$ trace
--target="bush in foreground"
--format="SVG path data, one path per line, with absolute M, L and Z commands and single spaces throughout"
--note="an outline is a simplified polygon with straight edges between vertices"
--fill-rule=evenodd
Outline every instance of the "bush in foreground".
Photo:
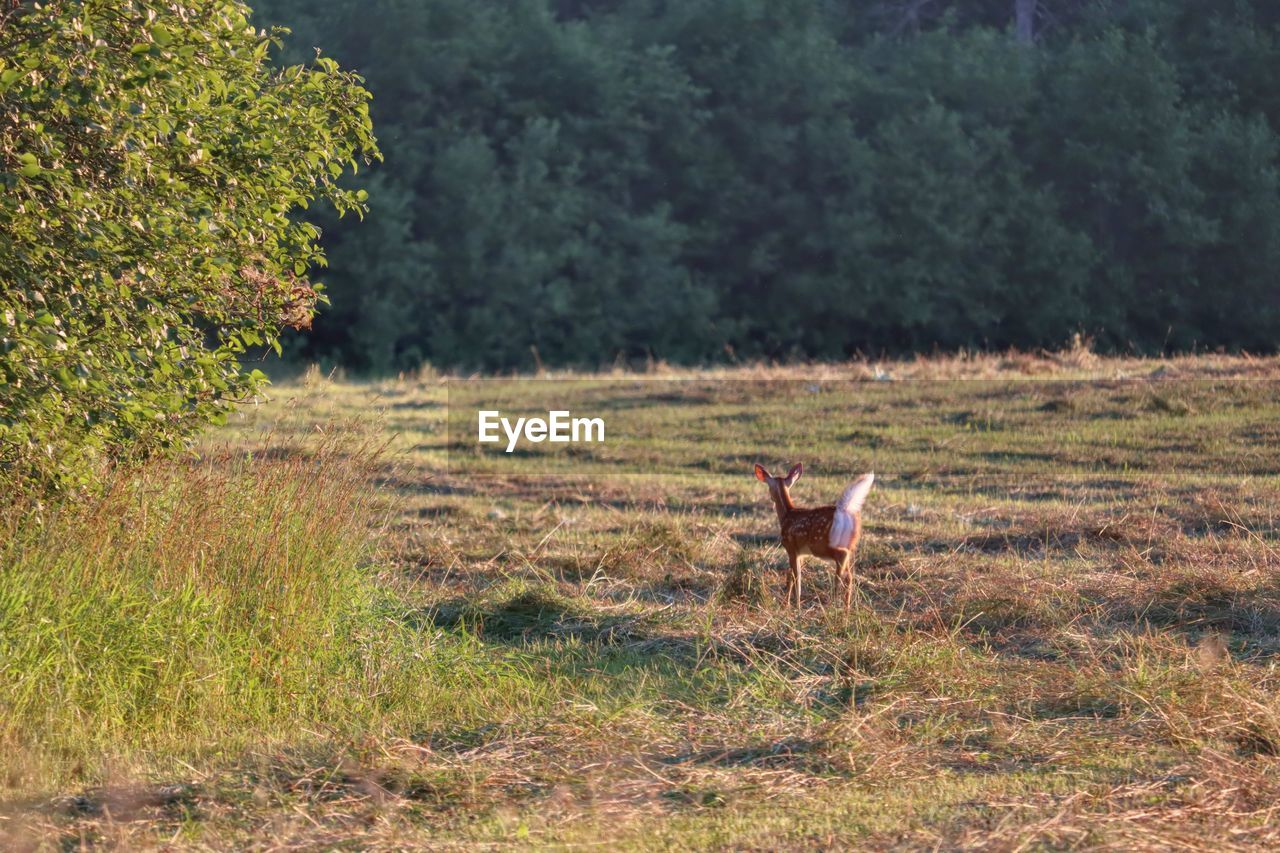
M 295 215 L 316 200 L 328 200 L 338 212 L 363 211 L 364 192 L 337 185 L 342 172 L 377 154 L 361 80 L 326 58 L 280 70 L 268 60 L 277 35 L 250 26 L 248 6 L 227 0 L 130 0 L 119 3 L 20 4 L 0 18 L 0 481 L 42 487 L 83 483 L 100 462 L 139 457 L 180 440 L 224 414 L 231 401 L 251 393 L 266 379 L 259 371 L 243 372 L 236 356 L 250 347 L 275 345 L 283 327 L 306 327 L 322 293 L 303 276 L 321 259 L 317 228 Z

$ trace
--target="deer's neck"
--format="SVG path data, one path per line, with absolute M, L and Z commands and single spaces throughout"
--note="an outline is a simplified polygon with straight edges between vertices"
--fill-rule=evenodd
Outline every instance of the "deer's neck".
M 773 497 L 776 511 L 780 522 L 784 522 L 788 515 L 795 510 L 795 506 L 788 492 L 784 489 L 780 489 Z

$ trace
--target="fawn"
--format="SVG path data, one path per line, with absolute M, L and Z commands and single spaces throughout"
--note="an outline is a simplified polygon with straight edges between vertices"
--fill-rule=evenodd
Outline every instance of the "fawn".
M 754 470 L 756 478 L 768 485 L 781 526 L 781 541 L 789 559 L 786 594 L 787 605 L 800 606 L 801 584 L 800 558 L 804 553 L 831 560 L 835 563 L 839 582 L 844 586 L 844 605 L 847 610 L 851 603 L 853 584 L 853 558 L 861 533 L 861 508 L 874 482 L 874 473 L 867 473 L 848 486 L 836 504 L 811 508 L 795 507 L 788 490 L 802 474 L 803 466 L 797 463 L 785 477 L 774 477 L 762 466 L 756 463 Z

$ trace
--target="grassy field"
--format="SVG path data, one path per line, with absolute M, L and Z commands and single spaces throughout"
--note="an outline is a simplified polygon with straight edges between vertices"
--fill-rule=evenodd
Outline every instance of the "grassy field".
M 1157 362 L 1104 360 L 1076 354 L 925 360 L 903 363 L 563 377 L 563 381 L 468 383 L 430 375 L 363 384 L 311 374 L 278 389 L 271 403 L 245 407 L 203 445 L 204 459 L 167 469 L 258 483 L 280 518 L 254 527 L 248 567 L 209 588 L 284 599 L 289 631 L 235 619 L 240 643 L 260 643 L 262 653 L 219 682 L 202 662 L 234 655 L 190 642 L 179 674 L 143 660 L 127 701 L 95 684 L 42 704 L 35 698 L 67 673 L 49 647 L 32 640 L 25 680 L 14 678 L 16 655 L 0 666 L 0 689 L 26 683 L 23 723 L 10 725 L 11 760 L 0 796 L 0 846 L 360 847 L 615 846 L 634 849 L 860 847 L 1273 849 L 1280 841 L 1280 582 L 1280 361 L 1210 357 Z M 800 505 L 831 502 L 852 476 L 874 467 L 853 610 L 825 606 L 835 582 L 826 564 L 808 561 L 803 608 L 781 607 L 783 554 L 766 490 L 750 476 L 754 461 L 775 468 L 803 460 L 807 472 L 792 491 Z M 501 398 L 504 409 L 545 410 L 548 401 L 606 417 L 613 431 L 603 446 L 476 455 L 464 426 L 479 401 Z M 182 535 L 215 516 L 237 542 L 231 501 L 200 488 L 155 503 L 171 535 L 154 546 L 182 552 Z M 319 577 L 332 556 L 340 585 L 302 588 L 271 568 L 299 558 L 272 537 L 293 518 Z M 67 571 L 37 535 L 6 557 L 36 578 Z M 282 635 L 297 643 L 294 666 L 272 646 Z M 181 552 L 162 564 L 203 577 Z

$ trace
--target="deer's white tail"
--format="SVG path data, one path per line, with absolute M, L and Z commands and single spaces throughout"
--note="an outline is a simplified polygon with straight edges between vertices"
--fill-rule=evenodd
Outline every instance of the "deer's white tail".
M 835 511 L 829 537 L 829 546 L 833 548 L 847 548 L 852 541 L 857 525 L 856 519 L 874 482 L 874 473 L 867 473 L 851 484 L 844 492 L 835 507 Z

